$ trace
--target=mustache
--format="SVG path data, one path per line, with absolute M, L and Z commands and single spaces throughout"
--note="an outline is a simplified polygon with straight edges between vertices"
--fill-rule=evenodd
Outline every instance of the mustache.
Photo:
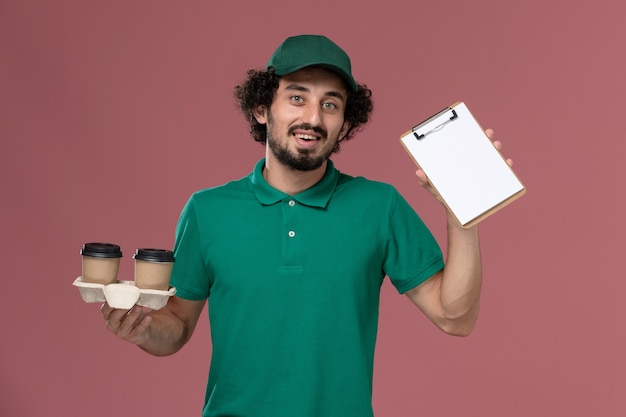
M 313 131 L 318 134 L 324 139 L 326 139 L 328 134 L 327 135 L 327 131 L 323 128 L 319 126 L 314 126 L 310 124 L 306 123 L 298 125 L 295 125 L 289 128 L 288 132 L 291 136 L 292 135 L 294 134 L 295 130 L 309 130 Z

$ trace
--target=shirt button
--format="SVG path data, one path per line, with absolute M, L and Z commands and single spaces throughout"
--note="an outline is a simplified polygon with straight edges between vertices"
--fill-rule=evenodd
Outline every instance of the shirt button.
M 295 236 L 295 232 L 293 231 L 289 231 L 288 234 L 289 237 L 293 238 Z
M 294 200 L 290 200 L 288 204 L 292 207 L 296 205 L 294 204 L 296 204 Z

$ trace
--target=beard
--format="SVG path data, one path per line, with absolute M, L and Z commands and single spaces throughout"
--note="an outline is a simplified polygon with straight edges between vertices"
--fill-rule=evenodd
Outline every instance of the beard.
M 290 151 L 287 147 L 281 144 L 277 141 L 273 139 L 272 135 L 268 131 L 267 138 L 268 147 L 279 162 L 283 165 L 292 169 L 300 171 L 311 171 L 321 167 L 324 162 L 329 159 L 332 150 L 326 154 L 314 156 L 309 150 L 299 150 L 295 152 Z
M 273 131 L 273 122 L 271 114 L 268 111 L 267 130 L 267 143 L 270 150 L 280 163 L 289 168 L 299 171 L 311 171 L 321 167 L 323 163 L 329 159 L 331 154 L 336 150 L 332 148 L 320 155 L 313 155 L 311 150 L 304 149 L 300 149 L 294 152 L 290 151 L 286 144 L 282 144 L 274 138 Z M 327 132 L 324 129 L 317 126 L 312 126 L 308 124 L 302 124 L 288 128 L 288 137 L 292 136 L 294 131 L 297 129 L 312 130 L 321 135 L 323 140 L 328 140 Z

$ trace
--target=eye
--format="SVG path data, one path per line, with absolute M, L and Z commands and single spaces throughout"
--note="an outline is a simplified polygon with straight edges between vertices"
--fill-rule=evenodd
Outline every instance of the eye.
M 303 102 L 303 98 L 300 96 L 299 96 L 296 95 L 291 97 L 291 101 L 292 101 L 296 103 L 301 103 Z
M 322 104 L 322 106 L 324 109 L 331 110 L 337 109 L 337 107 L 334 103 L 328 102 L 326 102 Z

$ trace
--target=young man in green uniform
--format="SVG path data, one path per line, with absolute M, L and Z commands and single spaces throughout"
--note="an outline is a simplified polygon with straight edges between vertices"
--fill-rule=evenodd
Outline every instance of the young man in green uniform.
M 448 248 L 445 266 L 438 244 L 413 210 L 392 186 L 340 173 L 329 158 L 343 140 L 349 139 L 368 120 L 372 108 L 370 90 L 354 81 L 348 56 L 336 44 L 322 36 L 305 35 L 288 38 L 274 53 L 264 71 L 249 71 L 247 79 L 235 92 L 255 140 L 265 143 L 265 156 L 247 177 L 193 194 L 180 216 L 175 243 L 176 262 L 171 284 L 178 289 L 165 308 L 152 312 L 137 306 L 129 312 L 103 306 L 102 311 L 109 330 L 154 355 L 174 354 L 189 340 L 207 299 L 213 348 L 203 416 L 286 417 L 373 417 L 371 402 L 373 361 L 378 317 L 380 287 L 385 276 L 443 331 L 456 335 L 470 334 L 478 315 L 481 280 L 478 229 L 462 229 L 448 212 Z M 437 197 L 423 172 L 418 170 L 418 182 Z

